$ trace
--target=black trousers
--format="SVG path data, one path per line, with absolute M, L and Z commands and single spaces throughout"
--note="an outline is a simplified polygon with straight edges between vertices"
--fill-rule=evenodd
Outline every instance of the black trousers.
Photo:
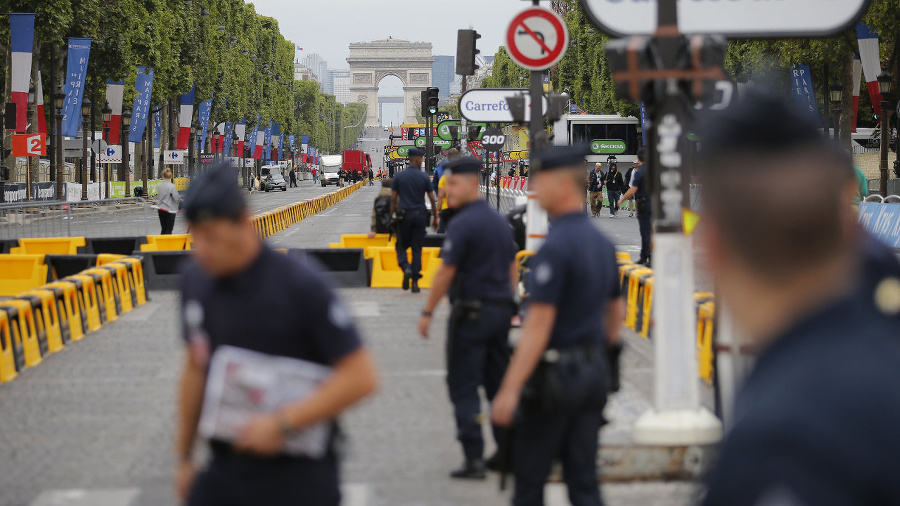
M 167 235 L 172 234 L 177 214 L 169 212 L 159 209 L 158 212 L 161 228 L 161 235 Z
M 637 217 L 641 239 L 641 243 L 640 260 L 646 260 L 650 258 L 651 252 L 652 224 L 651 225 L 652 213 L 648 210 L 646 211 L 637 213 Z
M 222 455 L 216 454 L 207 469 L 198 474 L 187 500 L 187 506 L 338 506 L 340 502 L 339 476 L 337 458 L 331 454 L 320 460 L 281 457 L 273 458 L 254 457 L 248 455 L 231 453 Z
M 407 212 L 405 217 L 398 225 L 398 236 L 396 244 L 397 258 L 399 267 L 404 271 L 408 267 L 412 270 L 413 276 L 412 280 L 417 280 L 421 277 L 422 261 L 422 251 L 424 240 L 426 233 L 426 216 L 424 212 L 419 212 L 413 213 Z M 412 249 L 412 263 L 407 257 L 407 250 Z
M 474 319 L 455 309 L 449 324 L 447 346 L 447 382 L 450 399 L 453 404 L 457 430 L 457 439 L 462 445 L 466 459 L 482 458 L 484 453 L 481 418 L 481 399 L 478 389 L 482 385 L 488 401 L 492 401 L 498 390 L 507 367 L 509 358 L 508 338 L 512 313 L 512 305 L 485 304 Z

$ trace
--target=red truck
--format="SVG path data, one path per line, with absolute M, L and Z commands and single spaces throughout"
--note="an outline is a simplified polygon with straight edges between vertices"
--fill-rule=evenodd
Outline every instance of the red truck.
M 369 155 L 359 150 L 344 150 L 343 155 L 342 169 L 347 173 L 347 177 L 353 180 L 360 180 L 368 176 L 368 171 L 371 167 L 371 163 Z

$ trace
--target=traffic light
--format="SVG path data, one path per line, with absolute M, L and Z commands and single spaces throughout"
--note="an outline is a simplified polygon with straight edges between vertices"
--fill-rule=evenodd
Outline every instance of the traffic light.
M 467 137 L 468 141 L 473 141 L 478 140 L 482 132 L 482 127 L 478 125 L 468 126 Z
M 439 88 L 435 87 L 429 87 L 421 92 L 421 96 L 422 116 L 431 116 L 437 114 L 439 103 Z
M 474 30 L 458 30 L 458 39 L 456 61 L 456 74 L 464 76 L 474 75 L 479 66 L 475 65 L 475 56 L 480 52 L 476 47 L 476 40 L 482 37 Z

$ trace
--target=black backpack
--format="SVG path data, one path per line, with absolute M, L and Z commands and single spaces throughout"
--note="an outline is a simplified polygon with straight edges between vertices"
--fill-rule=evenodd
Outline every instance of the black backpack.
M 376 198 L 374 203 L 375 223 L 376 233 L 391 233 L 391 196 L 384 195 Z

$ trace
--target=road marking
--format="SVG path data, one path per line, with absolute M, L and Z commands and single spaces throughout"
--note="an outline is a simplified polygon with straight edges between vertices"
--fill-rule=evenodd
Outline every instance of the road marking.
M 135 506 L 140 492 L 139 488 L 129 488 L 127 489 L 82 489 L 50 490 L 42 492 L 29 506 Z
M 406 371 L 400 372 L 382 373 L 382 377 L 444 377 L 447 373 L 445 369 L 433 369 L 429 370 Z
M 342 499 L 341 504 L 344 506 L 369 506 L 371 494 L 370 491 L 370 486 L 366 484 L 348 484 L 350 483 L 341 485 L 342 493 Z
M 355 318 L 381 317 L 381 313 L 380 308 L 378 303 L 374 301 L 354 301 L 347 304 Z

